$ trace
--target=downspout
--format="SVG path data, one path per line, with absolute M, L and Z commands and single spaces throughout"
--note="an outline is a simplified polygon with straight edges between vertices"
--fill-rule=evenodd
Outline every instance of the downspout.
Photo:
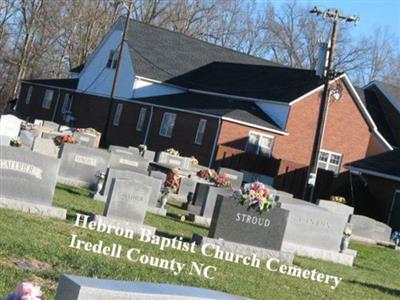
M 212 163 L 215 156 L 215 153 L 217 145 L 219 138 L 221 127 L 221 118 L 218 118 L 218 125 L 216 135 L 214 141 L 212 150 L 209 162 L 208 167 L 211 168 Z
M 153 106 L 150 106 L 150 114 L 147 126 L 145 135 L 143 144 L 146 145 L 147 145 L 147 141 L 150 128 L 152 120 L 153 114 Z
M 55 121 L 55 117 L 58 109 L 60 96 L 61 95 L 61 91 L 59 87 L 58 90 L 58 95 L 55 106 L 53 113 L 52 119 L 53 123 Z

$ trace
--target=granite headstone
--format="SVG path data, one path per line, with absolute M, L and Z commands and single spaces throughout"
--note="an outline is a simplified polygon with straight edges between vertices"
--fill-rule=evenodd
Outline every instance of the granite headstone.
M 114 153 L 127 154 L 131 155 L 133 154 L 137 156 L 139 155 L 139 152 L 137 148 L 126 147 L 113 145 L 110 145 L 108 149 L 110 152 Z
M 110 153 L 104 150 L 77 144 L 72 144 L 64 143 L 61 149 L 61 163 L 59 175 L 59 181 L 66 184 L 88 187 L 94 189 L 96 188 L 97 182 L 96 174 L 99 172 L 106 172 L 109 163 Z
M 131 170 L 137 172 L 145 173 L 147 174 L 148 173 L 149 161 L 139 156 L 133 154 L 129 154 L 121 153 L 111 152 L 109 166 L 111 168 L 119 169 L 124 170 Z
M 162 151 L 163 152 L 159 152 L 157 160 L 158 163 L 161 163 L 169 165 L 183 169 L 190 169 L 192 162 L 191 158 L 188 157 L 176 156 L 170 154 Z
M 269 249 L 280 251 L 281 249 L 288 219 L 289 211 L 278 207 L 261 214 L 255 210 L 247 208 L 231 197 L 225 197 L 219 196 L 217 200 L 212 218 L 211 225 L 209 232 L 209 237 L 217 239 L 222 239 L 233 242 Z
M 38 137 L 37 138 L 36 137 L 32 146 L 32 151 L 53 157 L 58 158 L 59 151 L 60 149 L 59 147 L 55 145 L 54 141 L 50 139 L 45 139 Z

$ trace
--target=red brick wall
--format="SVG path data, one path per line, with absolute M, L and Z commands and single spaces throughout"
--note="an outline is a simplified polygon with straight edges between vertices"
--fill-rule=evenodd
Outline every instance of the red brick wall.
M 293 162 L 301 166 L 309 165 L 316 128 L 321 92 L 317 91 L 291 106 L 286 130 L 290 135 L 284 136 L 261 130 L 254 129 L 242 125 L 224 121 L 218 143 L 222 145 L 230 145 L 235 148 L 244 149 L 250 129 L 251 130 L 264 133 L 275 137 L 273 152 L 273 157 L 275 158 Z M 344 82 L 342 82 L 343 90 L 342 97 L 339 101 L 330 103 L 323 144 L 323 149 L 343 154 L 342 166 L 346 163 L 366 157 L 367 150 L 371 135 L 367 124 L 359 109 L 353 100 Z
M 218 119 L 210 117 L 165 109 L 155 107 L 154 109 L 152 121 L 148 137 L 147 145 L 151 150 L 160 151 L 173 147 L 179 151 L 181 155 L 188 156 L 194 155 L 202 165 L 208 165 L 210 157 L 212 153 L 213 144 L 216 134 L 218 126 Z M 165 112 L 177 113 L 174 130 L 171 138 L 164 137 L 159 135 L 159 131 L 164 111 Z M 200 119 L 206 119 L 207 121 L 205 132 L 202 143 L 202 145 L 195 144 L 195 139 L 198 123 Z

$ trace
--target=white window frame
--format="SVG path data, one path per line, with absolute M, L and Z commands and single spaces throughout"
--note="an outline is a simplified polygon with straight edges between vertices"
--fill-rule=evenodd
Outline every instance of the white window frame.
M 143 107 L 140 110 L 139 116 L 137 121 L 136 130 L 138 131 L 142 131 L 144 126 L 144 122 L 146 117 L 147 112 L 147 108 Z
M 123 103 L 118 103 L 114 114 L 113 122 L 113 126 L 119 126 L 121 116 L 123 109 Z
M 28 104 L 30 103 L 32 95 L 33 89 L 33 87 L 31 86 L 29 86 L 25 100 L 25 103 Z
M 42 102 L 42 108 L 46 109 L 50 109 L 51 107 L 52 102 L 54 97 L 54 90 L 50 89 L 46 89 L 45 92 Z
M 317 163 L 318 168 L 325 170 L 331 171 L 335 173 L 335 174 L 339 174 L 340 172 L 341 167 L 343 158 L 343 154 L 327 150 L 324 149 L 320 149 L 320 151 L 318 155 L 318 165 Z M 321 163 L 326 164 L 326 166 L 324 167 L 320 167 L 320 157 L 321 152 L 328 154 L 328 157 L 327 162 L 321 161 Z M 339 156 L 340 160 L 338 165 L 331 163 L 331 157 L 334 155 Z M 331 166 L 332 165 L 338 168 L 337 169 L 336 171 L 329 170 L 329 166 Z
M 247 143 L 246 141 L 245 151 L 249 153 L 255 153 L 248 150 L 250 135 L 258 135 L 259 137 L 259 139 L 256 152 L 255 154 L 258 155 L 262 155 L 262 153 L 260 151 L 262 147 L 260 144 L 261 140 L 262 137 L 266 138 L 271 139 L 271 147 L 268 149 L 270 150 L 268 154 L 268 156 L 267 155 L 263 155 L 264 156 L 270 157 L 272 156 L 272 153 L 275 141 L 275 137 L 271 135 L 266 134 L 254 131 L 249 131 L 248 136 Z
M 171 138 L 172 136 L 175 125 L 176 119 L 176 114 L 168 112 L 164 112 L 162 120 L 160 125 L 159 134 L 161 136 Z
M 207 124 L 207 120 L 205 119 L 200 119 L 198 123 L 195 139 L 195 144 L 200 145 L 201 145 L 203 140 Z

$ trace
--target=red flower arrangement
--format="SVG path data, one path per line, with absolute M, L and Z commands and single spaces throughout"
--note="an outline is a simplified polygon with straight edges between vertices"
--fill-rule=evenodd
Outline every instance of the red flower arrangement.
M 164 183 L 164 187 L 174 192 L 175 193 L 179 190 L 181 179 L 178 174 L 174 171 L 171 171 L 167 176 L 165 181 Z
M 204 169 L 197 172 L 197 176 L 213 183 L 218 187 L 223 187 L 230 188 L 231 184 L 228 179 L 227 175 L 223 173 L 219 174 L 213 169 Z

